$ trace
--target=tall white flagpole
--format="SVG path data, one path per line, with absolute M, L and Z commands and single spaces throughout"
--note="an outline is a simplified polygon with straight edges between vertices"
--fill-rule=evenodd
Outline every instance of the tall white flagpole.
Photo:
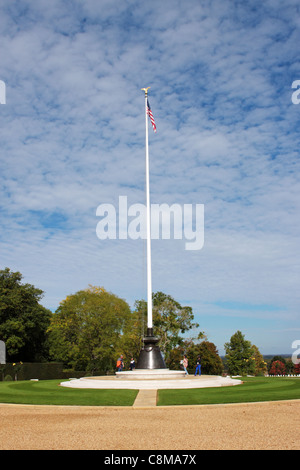
M 151 259 L 151 218 L 150 195 L 149 172 L 149 158 L 148 135 L 148 123 L 147 104 L 147 100 L 148 90 L 150 87 L 141 89 L 145 92 L 145 119 L 146 137 L 145 141 L 146 155 L 146 225 L 147 229 L 146 233 L 147 237 L 147 327 L 151 330 L 153 327 L 152 302 L 152 282 Z

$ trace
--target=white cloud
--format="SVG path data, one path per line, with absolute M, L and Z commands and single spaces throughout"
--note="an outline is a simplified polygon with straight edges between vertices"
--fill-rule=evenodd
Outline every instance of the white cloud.
M 298 246 L 299 222 L 299 108 L 291 103 L 291 81 L 300 78 L 296 45 L 299 38 L 296 1 L 235 4 L 216 0 L 205 5 L 193 0 L 184 3 L 171 1 L 144 3 L 100 1 L 72 2 L 72 8 L 60 0 L 16 3 L 7 1 L 1 6 L 0 27 L 2 56 L 0 78 L 6 83 L 7 105 L 0 105 L 1 171 L 1 266 L 22 271 L 25 279 L 45 290 L 44 304 L 54 309 L 67 294 L 92 284 L 100 284 L 131 302 L 145 295 L 143 269 L 143 242 L 121 241 L 100 242 L 96 236 L 96 207 L 105 202 L 117 204 L 119 195 L 127 195 L 131 203 L 144 202 L 144 115 L 142 87 L 151 86 L 149 98 L 158 129 L 157 135 L 150 134 L 151 202 L 205 204 L 205 245 L 202 251 L 187 253 L 180 241 L 158 241 L 153 244 L 153 288 L 173 295 L 177 300 L 190 302 L 201 320 L 205 307 L 210 315 L 229 316 L 233 312 L 216 306 L 215 301 L 243 302 L 248 305 L 275 305 L 278 311 L 241 310 L 235 324 L 237 330 L 246 317 L 259 322 L 259 315 L 267 321 L 284 314 L 286 331 L 299 315 L 299 251 Z M 277 339 L 267 335 L 268 324 L 264 323 L 266 353 Z M 216 336 L 220 349 L 229 338 L 210 330 L 212 342 Z M 291 335 L 287 333 L 278 347 L 289 347 Z

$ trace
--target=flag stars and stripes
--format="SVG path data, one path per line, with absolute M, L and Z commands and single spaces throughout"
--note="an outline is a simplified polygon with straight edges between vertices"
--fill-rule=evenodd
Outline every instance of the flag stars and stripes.
M 156 132 L 156 126 L 155 122 L 150 106 L 148 99 L 147 100 L 147 114 L 149 115 L 152 126 L 154 132 Z

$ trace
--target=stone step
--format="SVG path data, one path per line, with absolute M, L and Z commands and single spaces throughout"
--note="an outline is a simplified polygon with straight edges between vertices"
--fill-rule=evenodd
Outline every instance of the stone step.
M 157 390 L 151 390 L 143 389 L 138 391 L 138 393 L 135 401 L 133 405 L 133 407 L 154 407 L 156 406 L 157 398 Z

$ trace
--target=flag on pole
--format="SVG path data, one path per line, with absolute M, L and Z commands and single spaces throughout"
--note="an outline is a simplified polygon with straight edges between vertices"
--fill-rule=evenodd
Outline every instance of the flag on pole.
M 155 122 L 150 106 L 148 99 L 147 100 L 147 114 L 149 115 L 150 119 L 153 129 L 154 132 L 156 132 L 156 126 Z

